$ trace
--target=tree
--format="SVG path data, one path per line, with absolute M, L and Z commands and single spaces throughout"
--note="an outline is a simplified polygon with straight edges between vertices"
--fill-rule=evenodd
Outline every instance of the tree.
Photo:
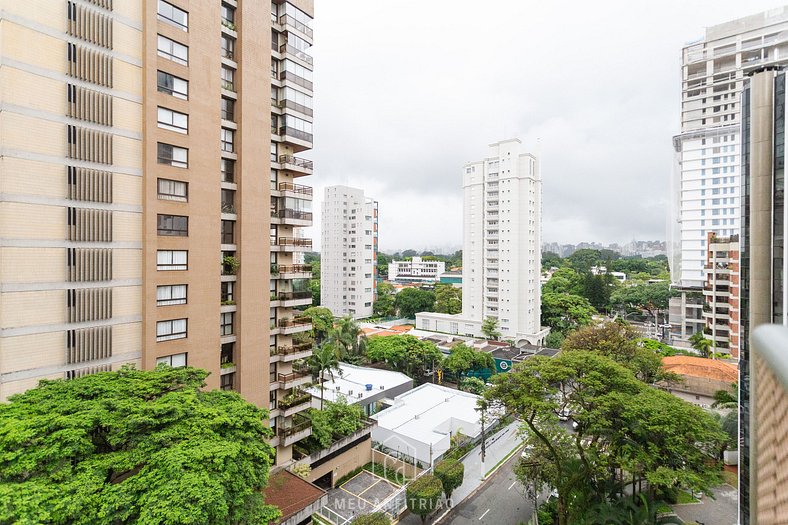
M 690 336 L 689 341 L 691 344 L 692 348 L 696 350 L 702 358 L 708 358 L 711 353 L 713 345 L 713 342 L 705 337 L 704 333 L 699 331 Z
M 463 483 L 464 475 L 464 467 L 463 463 L 456 459 L 445 459 L 438 462 L 434 468 L 434 474 L 440 481 L 442 485 L 444 493 L 446 494 L 447 500 L 450 500 L 452 492 Z
M 391 525 L 391 520 L 388 515 L 383 512 L 375 512 L 377 513 L 368 514 L 355 517 L 350 523 L 353 525 Z
M 320 264 L 319 253 L 317 258 L 306 263 L 312 265 L 312 277 L 309 282 L 309 288 L 312 293 L 312 306 L 316 307 L 321 304 L 321 262 Z
M 262 489 L 266 486 L 274 450 L 266 441 L 272 434 L 266 423 L 268 412 L 247 402 L 234 392 L 204 390 L 207 371 L 190 368 L 172 368 L 162 365 L 153 371 L 142 371 L 129 367 L 70 380 L 41 381 L 38 387 L 10 398 L 8 403 L 0 404 L 0 523 L 33 523 L 91 525 L 100 523 L 241 524 L 270 523 L 280 515 L 277 508 L 264 504 Z
M 395 306 L 400 317 L 413 320 L 417 312 L 430 312 L 434 310 L 435 297 L 435 293 L 417 288 L 406 288 L 395 295 Z
M 449 284 L 438 284 L 435 288 L 435 296 L 434 311 L 436 312 L 450 314 L 457 314 L 462 312 L 462 295 L 461 288 L 456 288 Z
M 580 326 L 584 326 L 591 323 L 592 317 L 597 312 L 586 299 L 576 295 L 571 295 L 563 293 L 546 293 L 542 295 L 542 324 L 564 334 Z
M 712 404 L 712 408 L 727 409 L 736 409 L 738 406 L 738 387 L 736 383 L 733 383 L 730 390 L 720 390 L 714 393 L 714 403 Z
M 584 290 L 583 287 L 583 279 L 573 268 L 563 267 L 555 271 L 547 282 L 543 287 L 542 294 L 551 293 L 565 293 L 573 295 L 582 295 Z
M 460 390 L 474 394 L 478 395 L 482 395 L 486 387 L 485 381 L 477 377 L 464 377 L 460 379 L 459 386 Z
M 373 305 L 373 315 L 380 317 L 390 317 L 396 315 L 394 288 L 389 282 L 382 282 L 377 284 L 377 298 Z
M 482 334 L 489 340 L 497 340 L 501 335 L 499 328 L 499 322 L 497 318 L 492 317 L 488 317 L 483 320 L 481 327 Z
M 563 261 L 561 257 L 557 254 L 553 252 L 548 251 L 546 252 L 542 252 L 541 260 L 542 264 L 542 270 L 548 270 L 554 267 L 558 268 L 561 267 Z
M 314 375 L 318 375 L 320 379 L 319 383 L 320 393 L 320 409 L 323 410 L 324 396 L 324 386 L 325 374 L 328 373 L 332 381 L 334 380 L 334 370 L 341 374 L 341 370 L 339 362 L 340 351 L 336 344 L 331 340 L 327 340 L 322 343 L 307 360 L 308 365 L 312 371 Z
M 324 307 L 312 306 L 303 311 L 303 315 L 310 318 L 313 327 L 312 332 L 315 342 L 319 345 L 326 339 L 333 328 L 334 322 L 334 317 L 332 312 L 328 308 Z
M 312 438 L 321 449 L 328 447 L 333 443 L 335 437 L 343 437 L 354 433 L 363 426 L 364 412 L 358 404 L 348 404 L 346 398 L 340 395 L 335 402 L 326 402 L 325 407 L 319 410 L 309 409 L 310 418 L 312 422 Z
M 440 479 L 431 474 L 425 474 L 411 482 L 406 487 L 406 505 L 409 510 L 420 517 L 423 523 L 426 523 L 427 516 L 438 508 L 443 489 Z
M 638 309 L 645 311 L 659 323 L 658 315 L 660 310 L 666 310 L 669 305 L 669 301 L 673 294 L 667 282 L 660 282 L 656 283 L 639 283 L 631 286 L 627 286 L 616 289 L 611 295 L 610 300 L 610 304 Z
M 574 268 L 577 272 L 582 273 L 589 272 L 592 266 L 598 266 L 603 261 L 600 250 L 590 249 L 581 249 L 576 251 L 571 255 L 567 259 L 572 268 Z
M 374 362 L 383 361 L 392 369 L 403 373 L 414 379 L 421 381 L 425 370 L 440 366 L 443 360 L 443 353 L 431 342 L 420 340 L 410 335 L 395 335 L 397 336 L 374 337 L 370 339 L 367 352 L 368 358 Z
M 665 392 L 648 386 L 635 378 L 631 371 L 599 353 L 578 350 L 560 353 L 556 358 L 535 357 L 516 365 L 510 373 L 493 376 L 492 385 L 483 396 L 492 407 L 505 409 L 524 423 L 532 458 L 540 459 L 537 471 L 539 481 L 557 488 L 559 524 L 578 523 L 588 508 L 610 501 L 621 492 L 622 482 L 616 472 L 627 471 L 635 480 L 647 480 L 651 492 L 679 487 L 706 492 L 719 480 L 717 458 L 725 437 L 717 423 L 701 409 Z M 574 433 L 559 425 L 559 415 L 568 408 L 577 425 Z
M 366 353 L 367 343 L 367 338 L 356 321 L 351 316 L 345 316 L 336 323 L 335 328 L 331 333 L 329 337 L 335 342 L 340 351 L 340 359 L 348 363 L 359 364 Z
M 472 370 L 491 369 L 495 368 L 494 358 L 490 353 L 476 350 L 461 343 L 454 346 L 451 350 L 449 355 L 443 362 L 443 368 L 452 372 L 458 376 L 458 377 Z

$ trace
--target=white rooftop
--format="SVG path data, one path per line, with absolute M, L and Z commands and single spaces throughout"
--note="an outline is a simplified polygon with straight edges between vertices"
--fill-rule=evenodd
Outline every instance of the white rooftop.
M 454 434 L 458 431 L 467 436 L 476 437 L 481 431 L 480 414 L 476 409 L 479 396 L 438 385 L 427 383 L 394 398 L 394 405 L 372 416 L 378 423 L 378 427 L 422 443 L 434 444 L 445 439 L 448 434 Z
M 367 367 L 362 367 L 340 362 L 341 374 L 334 371 L 334 380 L 332 381 L 329 374 L 325 373 L 324 392 L 324 400 L 335 402 L 340 395 L 346 398 L 349 403 L 356 403 L 379 393 L 408 383 L 412 383 L 412 379 L 406 375 L 398 372 Z M 319 387 L 311 387 L 307 390 L 316 398 L 320 398 L 321 393 Z M 371 390 L 365 390 L 368 384 L 373 385 Z

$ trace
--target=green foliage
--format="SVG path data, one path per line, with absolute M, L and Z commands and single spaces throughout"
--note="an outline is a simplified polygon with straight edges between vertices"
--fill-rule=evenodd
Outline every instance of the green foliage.
M 325 340 L 313 353 L 307 360 L 307 364 L 314 377 L 319 375 L 320 381 L 319 387 L 321 392 L 321 409 L 323 408 L 324 394 L 324 380 L 327 373 L 333 382 L 334 378 L 334 372 L 342 373 L 339 362 L 340 349 L 332 340 Z
M 482 395 L 486 387 L 485 381 L 477 377 L 464 377 L 460 379 L 459 386 L 460 390 L 478 395 Z
M 463 463 L 455 459 L 444 459 L 435 464 L 434 471 L 435 476 L 440 480 L 447 498 L 450 498 L 453 491 L 463 483 L 464 475 L 464 467 Z
M 309 414 L 312 421 L 312 437 L 322 449 L 331 445 L 335 440 L 352 434 L 364 426 L 364 411 L 358 404 L 348 404 L 344 396 L 339 396 L 336 402 L 326 402 L 322 410 L 310 409 Z
M 417 288 L 405 288 L 395 295 L 395 307 L 400 317 L 410 319 L 414 319 L 417 312 L 429 312 L 434 311 L 434 306 L 436 297 L 434 292 Z
M 303 315 L 309 318 L 313 326 L 313 330 L 312 331 L 315 341 L 319 344 L 327 338 L 334 325 L 334 315 L 327 307 L 312 306 L 303 311 Z
M 572 295 L 583 295 L 583 279 L 574 269 L 567 267 L 563 267 L 555 271 L 542 289 L 542 294 L 551 293 L 564 293 Z
M 435 288 L 435 296 L 434 311 L 436 312 L 450 314 L 457 314 L 462 312 L 462 295 L 461 288 L 456 288 L 448 284 L 438 284 Z
M 546 252 L 542 252 L 541 256 L 542 268 L 544 270 L 548 270 L 554 267 L 560 267 L 562 263 L 562 258 L 557 254 L 553 252 L 548 251 Z
M 429 369 L 434 363 L 435 367 L 439 367 L 443 360 L 443 354 L 434 344 L 427 341 L 422 341 L 411 335 L 394 335 L 396 336 L 376 337 L 371 338 L 368 344 L 367 355 L 370 360 L 374 362 L 383 361 L 392 369 L 403 373 L 414 379 L 422 379 L 424 369 Z
M 494 359 L 490 353 L 480 351 L 461 343 L 454 346 L 451 350 L 449 355 L 443 362 L 443 369 L 448 370 L 459 376 L 472 370 L 491 369 L 495 367 Z
M 557 331 L 551 331 L 546 338 L 544 344 L 547 348 L 556 349 L 560 349 L 565 338 L 565 334 L 561 332 Z
M 727 434 L 728 438 L 727 444 L 729 449 L 735 449 L 738 447 L 739 439 L 739 430 L 738 411 L 734 410 L 731 410 L 722 418 L 721 425 L 723 431 Z
M 232 392 L 203 390 L 206 370 L 160 367 L 150 372 L 128 368 L 66 381 L 42 381 L 38 387 L 11 398 L 8 403 L 0 404 L 0 523 L 21 524 L 33 523 L 91 525 L 103 523 L 176 524 L 251 524 L 272 522 L 279 514 L 276 508 L 264 504 L 261 489 L 266 485 L 274 451 L 265 441 L 272 434 L 264 421 L 269 415 Z
M 719 481 L 718 455 L 726 438 L 716 421 L 701 409 L 663 391 L 651 387 L 636 379 L 632 372 L 599 352 L 574 350 L 563 352 L 554 358 L 535 357 L 516 365 L 510 373 L 492 376 L 493 386 L 485 392 L 485 399 L 493 406 L 504 408 L 523 421 L 533 453 L 518 474 L 524 484 L 536 481 L 558 489 L 557 511 L 560 524 L 581 523 L 586 511 L 608 501 L 609 496 L 621 490 L 620 483 L 613 473 L 620 468 L 638 479 L 647 480 L 651 491 L 677 487 L 706 492 Z M 566 406 L 572 410 L 572 418 L 578 425 L 574 433 L 559 424 L 558 415 Z M 618 348 L 611 344 L 611 353 Z
M 669 299 L 675 294 L 671 290 L 668 282 L 660 282 L 656 283 L 640 283 L 629 286 L 620 287 L 611 294 L 610 301 L 613 305 L 617 306 L 633 308 L 643 310 L 653 317 L 655 317 L 658 310 L 664 310 L 668 308 L 669 304 Z
M 408 510 L 421 517 L 423 523 L 425 523 L 427 516 L 437 509 L 443 492 L 443 488 L 440 479 L 431 474 L 425 474 L 410 483 L 406 489 L 406 503 Z
M 381 282 L 377 284 L 377 298 L 373 305 L 373 312 L 375 316 L 382 317 L 390 317 L 396 315 L 394 289 L 393 285 L 387 282 Z
M 351 521 L 351 525 L 390 525 L 391 521 L 387 514 L 383 512 L 377 512 L 370 514 L 362 515 L 355 518 Z
M 712 408 L 735 409 L 738 407 L 738 387 L 736 383 L 734 383 L 729 390 L 720 390 L 714 393 L 714 403 L 712 404 Z
M 591 323 L 592 317 L 597 312 L 586 299 L 576 295 L 571 295 L 564 293 L 544 293 L 542 296 L 542 325 L 547 326 L 558 332 L 565 334 L 578 327 L 587 325 Z
M 571 267 L 581 273 L 589 272 L 592 266 L 598 266 L 603 261 L 600 250 L 590 249 L 581 249 L 576 251 L 571 255 L 567 259 Z
M 319 279 L 311 279 L 309 283 L 309 288 L 312 294 L 312 306 L 317 307 L 321 304 L 321 284 Z
M 345 316 L 337 322 L 334 329 L 329 335 L 329 339 L 333 341 L 340 350 L 340 358 L 342 361 L 354 364 L 359 364 L 362 360 L 366 353 L 367 343 L 367 339 L 357 322 L 351 316 Z
M 238 270 L 240 267 L 240 262 L 238 258 L 234 256 L 226 255 L 222 259 L 223 274 L 228 275 L 236 275 Z
M 492 317 L 488 317 L 482 321 L 481 330 L 483 335 L 489 340 L 497 340 L 501 335 L 499 328 L 499 323 L 497 318 Z
M 713 342 L 705 337 L 703 332 L 699 331 L 690 336 L 689 341 L 693 349 L 697 350 L 701 357 L 708 358 L 711 352 L 713 346 Z

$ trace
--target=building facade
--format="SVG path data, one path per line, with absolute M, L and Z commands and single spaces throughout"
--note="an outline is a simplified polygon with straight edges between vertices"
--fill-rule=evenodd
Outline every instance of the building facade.
M 378 249 L 378 202 L 365 196 L 363 190 L 344 186 L 332 186 L 326 188 L 322 210 L 321 263 L 321 305 L 330 309 L 335 316 L 350 316 L 356 319 L 371 317 L 376 294 L 376 265 Z
M 481 323 L 488 318 L 496 319 L 502 338 L 514 340 L 516 344 L 527 343 L 541 345 L 549 330 L 541 327 L 541 175 L 537 158 L 531 154 L 522 152 L 521 141 L 514 139 L 491 144 L 487 159 L 465 165 L 463 176 L 464 197 L 463 296 L 462 314 L 455 316 L 424 313 L 417 316 L 417 328 L 476 336 L 481 335 Z
M 0 17 L 2 92 L 0 176 L 0 206 L 2 237 L 2 317 L 0 329 L 0 398 L 34 387 L 41 378 L 69 378 L 130 364 L 149 369 L 160 363 L 208 369 L 207 387 L 238 391 L 246 400 L 270 409 L 280 465 L 289 461 L 292 443 L 310 431 L 276 402 L 310 377 L 292 372 L 292 360 L 309 350 L 293 342 L 293 335 L 311 328 L 293 314 L 292 307 L 312 301 L 304 292 L 310 269 L 293 263 L 296 253 L 310 248 L 310 241 L 299 237 L 298 228 L 311 225 L 311 188 L 295 182 L 312 173 L 312 163 L 299 155 L 312 148 L 312 28 L 313 0 L 278 0 L 266 5 L 236 0 L 206 4 L 181 0 L 66 0 L 28 5 L 4 0 Z M 270 170 L 270 182 L 259 176 Z M 261 321 L 269 312 L 270 324 Z
M 704 38 L 685 47 L 682 51 L 682 87 L 681 132 L 673 140 L 675 152 L 675 165 L 671 188 L 671 208 L 668 227 L 668 247 L 672 285 L 682 294 L 671 300 L 670 319 L 674 343 L 686 342 L 692 334 L 704 328 L 705 319 L 701 314 L 703 303 L 701 292 L 706 279 L 705 264 L 708 232 L 723 236 L 737 235 L 741 226 L 741 170 L 740 96 L 744 80 L 748 73 L 762 66 L 788 63 L 788 38 L 781 34 L 788 29 L 788 7 L 772 10 L 707 28 Z
M 719 237 L 712 233 L 708 233 L 707 244 L 706 280 L 703 292 L 704 297 L 703 314 L 705 321 L 704 333 L 712 342 L 715 353 L 731 354 L 734 359 L 739 357 L 739 260 L 740 256 L 738 235 L 727 237 Z
M 389 280 L 403 282 L 437 282 L 445 272 L 445 262 L 433 260 L 423 260 L 422 257 L 414 256 L 410 260 L 400 261 L 391 261 L 388 266 L 389 276 Z

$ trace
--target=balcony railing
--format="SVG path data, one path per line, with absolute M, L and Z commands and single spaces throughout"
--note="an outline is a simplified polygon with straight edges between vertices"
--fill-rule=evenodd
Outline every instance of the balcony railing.
M 280 53 L 290 54 L 298 58 L 311 65 L 313 64 L 313 57 L 302 51 L 288 44 L 282 44 L 279 49 Z
M 279 292 L 277 295 L 278 300 L 282 301 L 303 300 L 312 298 L 312 291 L 295 291 L 293 292 Z
M 290 427 L 284 428 L 279 428 L 278 433 L 279 437 L 287 442 L 288 439 L 300 433 L 308 431 L 312 426 L 311 420 L 307 420 L 296 425 Z
M 307 342 L 305 343 L 295 344 L 291 346 L 282 346 L 276 347 L 273 351 L 272 355 L 290 355 L 302 353 L 311 351 L 313 347 L 312 343 Z
M 296 372 L 291 373 L 287 374 L 278 373 L 278 381 L 283 389 L 289 388 L 288 384 L 307 378 L 311 379 L 311 375 L 306 373 Z
M 311 143 L 313 142 L 313 135 L 310 133 L 290 127 L 286 126 L 281 126 L 279 129 L 279 134 L 283 136 L 288 136 Z
M 281 155 L 279 158 L 279 162 L 282 164 L 287 164 L 295 166 L 301 168 L 305 170 L 313 170 L 313 161 L 290 155 Z
M 302 248 L 312 250 L 312 239 L 300 238 L 294 238 L 280 237 L 278 238 L 271 238 L 271 242 L 272 246 L 289 247 Z
M 302 391 L 297 391 L 294 395 L 286 397 L 278 401 L 278 408 L 285 410 L 305 403 L 311 402 L 312 396 L 310 393 Z
M 306 79 L 291 72 L 283 71 L 278 74 L 279 80 L 292 82 L 310 91 L 314 90 L 313 89 L 313 81 Z
M 280 319 L 278 322 L 278 326 L 281 328 L 311 326 L 311 320 L 307 317 L 297 317 L 295 318 L 290 318 Z
M 300 104 L 288 99 L 284 99 L 276 103 L 276 106 L 280 108 L 286 108 L 294 110 L 302 113 L 308 116 L 313 116 L 313 109 L 307 106 Z
M 290 26 L 294 28 L 304 34 L 311 39 L 313 36 L 313 30 L 308 26 L 289 15 L 282 15 L 279 19 L 279 24 L 286 26 Z
M 272 275 L 294 273 L 312 273 L 312 265 L 272 265 Z
M 298 210 L 290 209 L 284 208 L 286 209 L 274 210 L 271 211 L 271 217 L 279 219 L 290 219 L 308 221 L 313 221 L 313 212 L 306 212 Z
M 301 195 L 312 196 L 313 194 L 313 187 L 287 182 L 282 182 L 278 184 L 278 191 L 284 191 L 294 193 Z

